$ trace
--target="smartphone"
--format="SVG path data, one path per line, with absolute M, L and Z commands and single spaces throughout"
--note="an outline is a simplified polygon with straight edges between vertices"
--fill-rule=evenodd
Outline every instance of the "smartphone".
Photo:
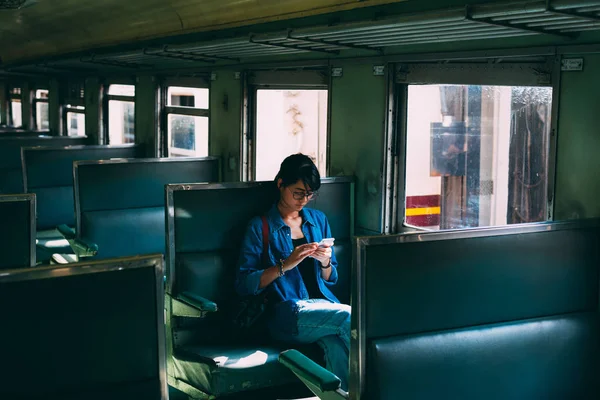
M 334 245 L 335 238 L 323 238 L 318 244 L 319 247 L 326 247 L 326 246 L 330 247 Z

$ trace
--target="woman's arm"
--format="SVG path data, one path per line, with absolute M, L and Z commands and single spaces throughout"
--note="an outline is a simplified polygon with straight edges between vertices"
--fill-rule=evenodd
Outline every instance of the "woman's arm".
M 280 265 L 270 266 L 264 269 L 262 264 L 263 260 L 262 255 L 263 250 L 262 229 L 260 218 L 255 218 L 250 222 L 243 240 L 240 253 L 239 268 L 236 279 L 236 290 L 238 294 L 242 296 L 258 294 L 274 281 L 280 276 Z M 308 256 L 313 254 L 317 247 L 316 244 L 305 244 L 294 249 L 292 253 L 283 263 L 283 271 L 284 273 L 296 267 L 303 260 Z
M 333 247 L 326 248 L 318 248 L 312 256 L 319 261 L 321 267 L 320 269 L 322 278 L 326 284 L 331 285 L 335 284 L 338 278 L 337 271 L 337 261 Z M 322 215 L 323 220 L 322 235 L 324 238 L 328 238 L 332 236 L 331 230 L 326 215 Z
M 282 273 L 288 272 L 298 266 L 305 258 L 314 254 L 315 250 L 317 250 L 317 245 L 313 243 L 309 243 L 296 247 L 287 259 L 281 261 L 281 264 L 265 269 L 261 280 L 261 288 L 267 286 L 279 277 L 281 272 Z
M 261 287 L 260 283 L 263 275 L 262 256 L 263 247 L 262 245 L 261 222 L 260 218 L 256 217 L 249 222 L 241 246 L 235 285 L 236 291 L 240 296 L 253 295 L 260 293 L 264 287 Z

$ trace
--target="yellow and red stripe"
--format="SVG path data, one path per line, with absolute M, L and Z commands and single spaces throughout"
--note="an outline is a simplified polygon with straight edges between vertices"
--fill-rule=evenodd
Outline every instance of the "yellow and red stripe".
M 440 220 L 441 204 L 440 205 L 441 195 L 427 195 L 425 196 L 407 196 L 406 201 L 406 223 L 411 225 L 420 226 L 436 226 L 440 224 Z

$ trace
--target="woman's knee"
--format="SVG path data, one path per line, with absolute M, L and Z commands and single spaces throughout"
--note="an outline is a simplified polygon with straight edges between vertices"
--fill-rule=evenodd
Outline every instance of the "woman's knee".
M 341 304 L 340 305 L 338 312 L 341 317 L 342 317 L 342 321 L 340 325 L 341 335 L 344 336 L 348 336 L 349 338 L 351 326 L 351 308 L 349 305 Z
M 351 318 L 351 308 L 349 305 L 343 304 L 339 304 L 338 314 L 339 313 L 345 318 L 343 319 L 347 320 L 349 324 L 349 322 Z

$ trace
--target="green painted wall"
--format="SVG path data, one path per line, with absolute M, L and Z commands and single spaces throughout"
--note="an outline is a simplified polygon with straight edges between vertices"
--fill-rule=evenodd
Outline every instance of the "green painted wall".
M 102 129 L 102 107 L 100 103 L 101 93 L 101 86 L 99 78 L 95 77 L 85 79 L 85 134 L 90 137 L 91 143 L 97 144 L 104 143 L 101 141 Z
M 135 143 L 144 145 L 146 157 L 159 157 L 159 142 L 158 131 L 159 117 L 157 112 L 159 101 L 158 82 L 154 76 L 139 76 L 136 82 L 135 107 Z
M 221 165 L 222 177 L 225 182 L 240 182 L 240 170 L 241 116 L 242 96 L 241 87 L 241 79 L 235 79 L 233 70 L 215 71 L 217 79 L 211 82 L 210 93 L 210 124 L 209 155 L 221 157 Z
M 49 112 L 49 127 L 51 132 L 55 135 L 62 135 L 61 107 L 60 102 L 60 92 L 59 94 L 60 82 L 56 79 L 51 79 L 49 82 L 49 92 L 48 96 Z
M 5 126 L 8 122 L 8 107 L 7 88 L 7 84 L 4 82 L 0 82 L 0 125 L 5 124 Z
M 21 86 L 21 100 L 22 122 L 22 129 L 34 129 L 34 126 L 32 118 L 32 84 L 29 82 L 24 82 Z
M 600 181 L 598 174 L 600 166 L 600 55 L 584 55 L 584 72 L 563 72 L 561 77 L 560 106 L 557 145 L 556 189 L 555 206 L 555 219 L 591 217 L 600 217 Z
M 357 232 L 376 233 L 381 231 L 381 189 L 386 91 L 385 77 L 373 76 L 371 63 L 357 64 L 351 61 L 339 61 L 332 64 L 343 68 L 343 76 L 332 80 L 331 101 L 330 152 L 330 176 L 356 175 Z M 584 72 L 566 72 L 562 74 L 558 136 L 555 203 L 555 219 L 600 216 L 600 182 L 595 171 L 600 170 L 600 127 L 600 114 L 597 109 L 600 86 L 600 55 L 586 54 Z M 241 81 L 235 78 L 233 69 L 216 70 L 217 79 L 211 82 L 210 154 L 221 157 L 224 181 L 240 181 L 239 157 L 240 153 Z M 159 120 L 155 115 L 158 100 L 158 80 L 151 76 L 139 76 L 136 88 L 136 141 L 145 145 L 148 156 L 156 156 L 159 145 L 156 134 Z M 95 116 L 90 116 L 100 89 L 98 78 L 86 80 L 86 129 L 89 136 L 99 135 L 100 112 Z M 50 128 L 58 133 L 61 123 L 57 79 L 50 82 Z
M 381 183 L 383 160 L 386 95 L 385 77 L 373 75 L 371 64 L 351 65 L 335 64 L 343 68 L 343 77 L 333 78 L 331 94 L 331 126 L 330 141 L 331 145 L 330 162 L 330 176 L 351 175 L 356 176 L 356 229 L 358 233 L 381 232 Z

